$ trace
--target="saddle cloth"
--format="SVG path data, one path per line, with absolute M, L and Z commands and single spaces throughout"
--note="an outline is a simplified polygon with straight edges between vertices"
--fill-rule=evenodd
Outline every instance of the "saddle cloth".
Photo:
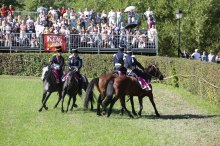
M 150 83 L 146 82 L 145 79 L 141 78 L 142 77 L 137 77 L 137 79 L 142 89 L 149 90 L 151 90 Z

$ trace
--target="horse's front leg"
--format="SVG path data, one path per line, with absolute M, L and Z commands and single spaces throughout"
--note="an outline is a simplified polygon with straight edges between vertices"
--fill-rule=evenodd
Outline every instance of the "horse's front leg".
M 51 92 L 48 92 L 48 94 L 46 93 L 47 94 L 45 98 L 44 96 L 43 99 L 44 99 L 41 107 L 39 110 L 40 113 L 44 107 L 47 111 L 48 108 L 46 107 L 46 103 L 48 99 L 51 94 Z
M 43 103 L 47 95 L 47 91 L 43 91 L 43 93 L 42 104 L 43 106 Z M 47 108 L 46 103 L 44 106 L 45 110 L 48 110 L 48 106 Z
M 118 97 L 116 95 L 112 100 L 110 105 L 107 117 L 109 117 L 111 114 L 112 113 L 112 109 L 115 103 L 118 99 Z
M 143 109 L 143 97 L 142 96 L 138 96 L 139 104 L 140 108 L 139 106 L 140 109 L 138 113 L 138 114 L 140 117 Z
M 156 105 L 154 101 L 152 92 L 149 94 L 149 98 L 152 104 L 155 111 L 156 116 L 159 117 L 160 117 L 160 115 L 157 110 Z
M 56 108 L 61 100 L 62 98 L 62 91 L 59 91 L 58 93 L 59 95 L 57 103 L 54 105 L 54 108 Z
M 126 107 L 125 100 L 125 95 L 124 95 L 122 96 L 121 96 L 120 100 L 122 108 L 123 109 L 127 112 L 130 118 L 133 118 L 132 114 L 130 112 Z
M 62 96 L 62 101 L 61 108 L 61 112 L 65 113 L 64 112 L 64 110 L 63 106 L 64 100 L 66 93 L 67 92 L 63 91 Z
M 66 112 L 68 112 L 68 110 L 70 103 L 72 97 L 70 96 L 69 95 L 69 100 L 68 100 Z

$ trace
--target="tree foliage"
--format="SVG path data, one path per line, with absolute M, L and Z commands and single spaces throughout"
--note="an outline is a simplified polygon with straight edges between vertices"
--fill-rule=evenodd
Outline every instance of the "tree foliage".
M 220 10 L 220 5 L 219 0 L 201 0 L 197 1 L 193 0 L 171 0 L 167 1 L 163 0 L 110 0 L 69 0 L 28 0 L 3 0 L 0 4 L 4 3 L 21 4 L 21 3 L 25 4 L 23 8 L 28 11 L 36 11 L 37 7 L 43 6 L 47 7 L 52 6 L 56 8 L 61 6 L 73 8 L 77 11 L 81 8 L 82 9 L 88 8 L 89 9 L 94 9 L 99 12 L 103 10 L 108 11 L 112 8 L 116 9 L 114 10 L 120 9 L 124 10 L 127 6 L 132 5 L 137 6 L 137 12 L 142 13 L 142 14 L 150 7 L 154 14 L 156 18 L 156 27 L 158 32 L 159 44 L 159 51 L 160 55 L 177 56 L 178 36 L 178 22 L 176 18 L 175 13 L 177 9 L 181 9 L 183 12 L 183 16 L 180 21 L 181 21 L 180 25 L 181 43 L 180 41 L 181 51 L 185 50 L 188 52 L 192 52 L 196 48 L 200 49 L 200 51 L 204 50 L 208 51 L 212 49 L 216 52 L 220 52 L 220 44 L 219 40 L 220 28 L 220 16 L 219 18 Z M 140 22 L 139 28 L 146 28 L 146 21 L 143 16 Z

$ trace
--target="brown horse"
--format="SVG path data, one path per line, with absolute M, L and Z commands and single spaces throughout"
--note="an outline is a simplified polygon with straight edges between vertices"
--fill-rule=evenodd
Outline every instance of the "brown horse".
M 156 116 L 160 116 L 157 110 L 156 106 L 154 102 L 152 90 L 152 86 L 150 84 L 151 90 L 148 90 L 142 89 L 137 79 L 133 77 L 124 76 L 126 77 L 124 77 L 118 77 L 114 79 L 114 83 L 113 85 L 115 96 L 112 100 L 110 106 L 108 114 L 108 118 L 111 114 L 113 106 L 118 99 L 120 99 L 121 105 L 123 109 L 127 112 L 130 117 L 133 117 L 129 111 L 127 109 L 125 103 L 125 95 L 136 96 L 138 96 L 140 107 L 139 115 L 141 115 L 141 114 L 143 107 L 143 97 L 148 96 L 154 108 Z M 151 77 L 155 77 L 160 79 L 158 80 L 163 80 L 164 77 L 158 68 L 154 65 L 151 65 L 142 73 L 150 78 L 148 79 L 151 80 Z M 131 99 L 133 103 L 133 96 Z
M 119 76 L 116 73 L 112 72 L 110 73 L 104 74 L 97 78 L 92 79 L 89 84 L 86 91 L 86 95 L 84 101 L 84 108 L 88 109 L 88 103 L 90 98 L 93 93 L 94 86 L 96 86 L 97 90 L 98 90 L 99 94 L 97 105 L 97 115 L 101 115 L 100 110 L 100 106 L 102 105 L 104 111 L 105 109 L 109 103 L 109 100 L 107 99 L 112 99 L 113 95 L 113 91 L 111 89 L 110 92 L 112 93 L 106 93 L 106 92 L 108 88 L 108 83 L 113 80 L 115 80 L 113 79 Z
M 86 91 L 86 96 L 84 100 L 84 107 L 87 108 L 88 108 L 88 104 L 90 95 L 94 93 L 93 92 L 94 86 L 96 86 L 100 94 L 98 99 L 97 108 L 97 115 L 101 115 L 100 111 L 100 107 L 102 104 L 102 108 L 104 114 L 106 109 L 106 108 L 108 105 L 112 100 L 114 92 L 113 86 L 114 82 L 114 79 L 118 77 L 118 75 L 114 73 L 106 73 L 108 74 L 101 75 L 101 76 L 90 81 L 90 83 Z M 145 71 L 149 81 L 151 80 L 151 77 L 162 77 L 160 72 L 158 68 L 155 67 L 157 66 L 153 66 L 157 72 L 153 72 L 152 67 L 152 65 L 145 70 Z M 135 115 L 137 115 L 134 108 L 133 97 L 134 96 L 130 95 L 130 100 L 132 107 L 132 113 Z M 139 97 L 140 101 L 140 110 L 139 115 L 141 115 L 142 105 L 141 99 L 144 97 Z M 123 108 L 122 111 L 123 113 Z

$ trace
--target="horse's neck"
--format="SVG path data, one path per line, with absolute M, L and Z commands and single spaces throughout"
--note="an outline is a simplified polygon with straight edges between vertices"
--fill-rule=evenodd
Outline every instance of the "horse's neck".
M 148 71 L 144 71 L 143 73 L 147 75 L 148 81 L 149 82 L 151 82 L 152 76 L 152 74 Z
M 76 73 L 71 71 L 70 70 L 67 80 L 69 85 L 73 85 L 75 81 L 76 83 L 78 81 L 76 77 Z

